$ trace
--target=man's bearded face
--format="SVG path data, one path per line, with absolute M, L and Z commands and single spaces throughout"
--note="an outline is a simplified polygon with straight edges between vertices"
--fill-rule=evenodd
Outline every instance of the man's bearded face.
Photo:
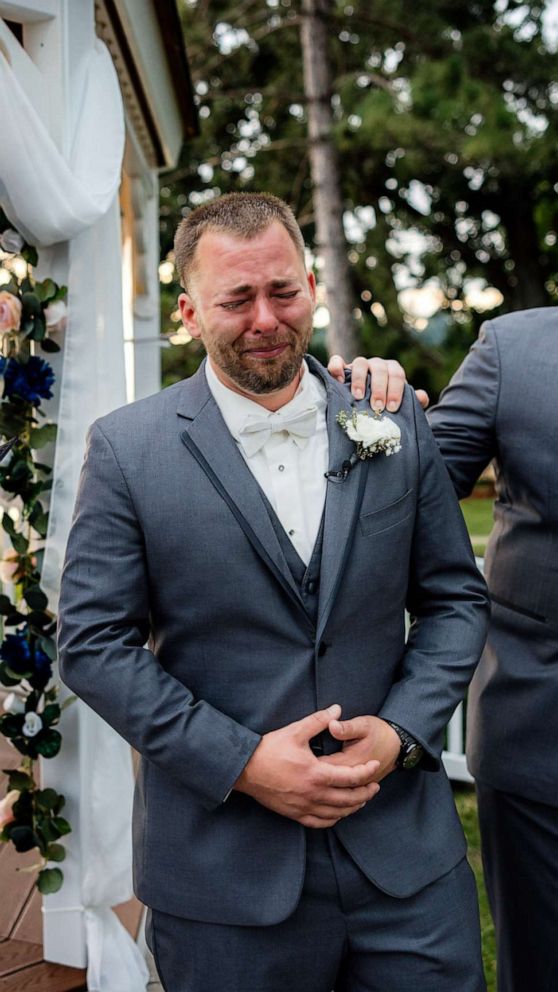
M 243 393 L 259 395 L 277 392 L 290 384 L 300 372 L 302 359 L 311 338 L 314 301 L 314 279 L 306 273 L 302 259 L 285 228 L 280 223 L 273 223 L 259 235 L 249 239 L 242 239 L 224 232 L 210 231 L 205 233 L 198 244 L 190 294 L 182 294 L 180 304 L 185 324 L 194 335 L 201 338 L 217 374 L 225 383 Z

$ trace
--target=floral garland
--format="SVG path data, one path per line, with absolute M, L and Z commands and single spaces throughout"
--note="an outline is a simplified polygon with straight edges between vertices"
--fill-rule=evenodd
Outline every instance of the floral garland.
M 50 862 L 63 862 L 66 850 L 58 840 L 72 829 L 60 814 L 66 800 L 52 788 L 39 789 L 34 764 L 40 756 L 52 759 L 60 749 L 62 738 L 57 728 L 62 708 L 58 701 L 58 687 L 52 683 L 52 665 L 56 657 L 55 634 L 56 618 L 50 610 L 40 579 L 48 516 L 40 497 L 52 488 L 51 467 L 35 459 L 35 452 L 56 438 L 56 425 L 49 421 L 41 425 L 41 400 L 51 398 L 55 375 L 49 362 L 33 353 L 38 347 L 47 353 L 61 350 L 50 334 L 64 325 L 66 289 L 49 279 L 34 281 L 30 269 L 37 264 L 37 253 L 12 226 L 0 210 L 0 371 L 4 384 L 0 413 L 0 435 L 16 441 L 0 463 L 0 488 L 14 504 L 0 512 L 2 526 L 12 546 L 0 566 L 3 581 L 9 581 L 13 595 L 0 594 L 0 683 L 12 690 L 4 700 L 0 731 L 22 756 L 20 768 L 3 770 L 8 777 L 8 792 L 0 801 L 0 842 L 11 842 L 19 853 L 38 848 L 40 862 L 31 869 L 39 869 L 36 884 L 43 894 L 55 892 L 62 886 L 63 874 L 59 867 L 47 867 Z

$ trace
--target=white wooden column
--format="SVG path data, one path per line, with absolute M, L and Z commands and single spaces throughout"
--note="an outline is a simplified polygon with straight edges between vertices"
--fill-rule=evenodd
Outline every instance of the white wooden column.
M 83 77 L 95 38 L 93 0 L 32 0 L 4 2 L 0 0 L 0 15 L 23 24 L 23 49 L 12 53 L 12 67 L 47 127 L 53 139 L 67 159 L 70 154 L 72 139 L 80 111 Z M 43 898 L 43 938 L 45 960 L 80 967 L 86 967 L 85 929 L 81 901 L 82 868 L 80 844 L 79 799 L 82 786 L 80 771 L 80 708 L 76 704 L 64 712 L 60 728 L 63 734 L 63 749 L 57 759 L 41 761 L 42 786 L 55 788 L 66 797 L 65 815 L 72 824 L 72 832 L 65 841 L 68 856 L 61 866 L 64 873 L 64 883 L 61 891 Z M 68 245 L 62 244 L 39 252 L 38 277 L 52 276 L 60 285 L 68 283 Z M 60 385 L 64 360 L 63 336 L 61 337 L 62 351 L 47 357 L 57 376 L 54 398 L 43 406 L 48 416 L 57 422 Z M 52 463 L 54 449 L 50 447 L 40 454 Z M 68 694 L 63 688 L 61 698 Z

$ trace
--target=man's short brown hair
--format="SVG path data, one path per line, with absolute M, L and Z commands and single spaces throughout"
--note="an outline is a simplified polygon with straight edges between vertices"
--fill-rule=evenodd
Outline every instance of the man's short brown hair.
M 241 238 L 251 238 L 262 232 L 274 222 L 280 222 L 288 232 L 304 263 L 304 241 L 299 226 L 289 206 L 279 198 L 266 193 L 235 192 L 223 195 L 193 210 L 180 224 L 176 232 L 174 244 L 175 263 L 181 284 L 187 291 L 189 278 L 194 267 L 194 259 L 197 246 L 202 235 L 207 231 L 222 231 Z

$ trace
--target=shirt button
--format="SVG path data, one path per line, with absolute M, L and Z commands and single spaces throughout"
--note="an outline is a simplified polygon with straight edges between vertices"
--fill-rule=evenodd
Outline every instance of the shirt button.
M 284 471 L 285 466 L 282 464 L 281 463 L 278 467 L 278 469 L 280 472 Z
M 294 529 L 290 529 L 288 533 L 290 537 L 294 536 L 295 532 L 295 530 Z

